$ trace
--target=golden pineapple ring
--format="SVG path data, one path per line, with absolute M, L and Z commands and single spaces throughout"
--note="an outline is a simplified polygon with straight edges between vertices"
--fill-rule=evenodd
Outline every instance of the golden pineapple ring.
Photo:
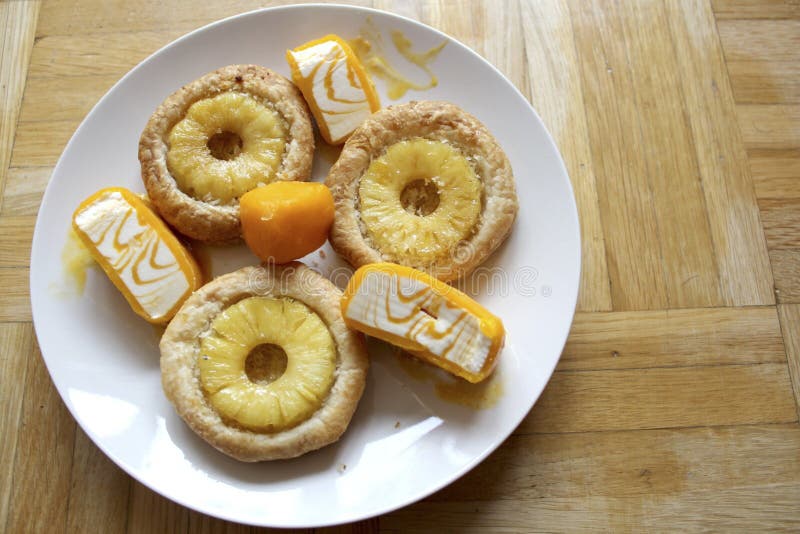
M 333 247 L 355 267 L 378 262 L 392 262 L 422 270 L 444 281 L 453 280 L 469 273 L 482 262 L 503 242 L 510 232 L 518 209 L 513 174 L 507 157 L 487 128 L 470 114 L 447 102 L 423 101 L 392 106 L 374 113 L 351 135 L 326 180 L 335 198 L 336 216 L 329 236 Z
M 337 441 L 349 424 L 365 385 L 368 359 L 361 337 L 345 325 L 339 305 L 341 293 L 330 281 L 301 263 L 244 268 L 217 278 L 197 291 L 187 300 L 166 329 L 160 344 L 162 384 L 167 397 L 190 428 L 218 450 L 242 461 L 256 461 L 295 457 Z M 259 356 L 258 350 L 266 345 L 274 357 L 276 345 L 285 353 L 285 368 L 276 369 L 274 363 L 251 364 L 248 354 Z
M 314 140 L 309 111 L 299 91 L 289 80 L 270 70 L 256 65 L 231 65 L 209 73 L 183 87 L 168 97 L 151 116 L 140 138 L 139 149 L 142 177 L 150 199 L 163 218 L 184 235 L 206 242 L 225 242 L 240 238 L 238 197 L 250 189 L 278 180 L 307 180 L 311 174 Z

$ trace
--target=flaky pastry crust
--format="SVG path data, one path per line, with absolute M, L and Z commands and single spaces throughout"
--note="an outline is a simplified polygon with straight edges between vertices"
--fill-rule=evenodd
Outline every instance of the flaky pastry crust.
M 451 103 L 436 101 L 418 101 L 388 107 L 373 114 L 350 136 L 326 180 L 335 198 L 335 220 L 330 232 L 330 240 L 334 249 L 355 267 L 375 262 L 390 261 L 423 270 L 444 281 L 452 280 L 467 275 L 486 259 L 505 239 L 511 231 L 518 207 L 512 170 L 507 157 L 488 129 L 474 117 Z M 483 194 L 480 218 L 471 236 L 457 245 L 448 256 L 427 265 L 417 265 L 401 257 L 394 257 L 376 248 L 370 241 L 359 215 L 358 189 L 360 180 L 372 161 L 381 155 L 391 145 L 411 138 L 422 138 L 445 142 L 458 149 L 470 162 L 482 183 Z
M 167 328 L 160 342 L 162 385 L 166 395 L 189 427 L 207 442 L 222 452 L 239 460 L 251 462 L 295 457 L 337 441 L 347 427 L 364 389 L 368 364 L 367 354 L 361 336 L 345 326 L 339 304 L 341 293 L 330 281 L 301 263 L 294 262 L 286 265 L 249 267 L 216 278 L 189 297 Z M 200 381 L 197 361 L 200 356 L 200 340 L 209 331 L 216 316 L 235 303 L 250 296 L 288 297 L 303 303 L 316 312 L 328 327 L 336 346 L 337 354 L 334 384 L 320 408 L 308 419 L 294 427 L 274 433 L 261 433 L 226 424 L 206 398 Z
M 308 108 L 299 91 L 289 80 L 271 70 L 255 65 L 230 65 L 211 72 L 186 85 L 168 97 L 156 110 L 149 120 L 140 138 L 139 153 L 142 177 L 150 199 L 163 218 L 185 236 L 207 242 L 228 242 L 240 238 L 239 202 L 231 204 L 213 204 L 196 199 L 180 190 L 167 165 L 168 139 L 173 126 L 184 118 L 189 107 L 197 101 L 230 91 L 245 93 L 275 109 L 288 126 L 286 149 L 275 180 L 308 180 L 311 173 L 314 148 L 314 137 Z

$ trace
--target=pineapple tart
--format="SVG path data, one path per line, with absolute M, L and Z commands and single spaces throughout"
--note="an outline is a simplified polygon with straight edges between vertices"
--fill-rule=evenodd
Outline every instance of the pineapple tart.
M 336 211 L 329 238 L 334 248 L 356 267 L 377 262 L 392 262 L 422 270 L 444 281 L 452 280 L 468 274 L 491 254 L 510 233 L 518 208 L 512 169 L 504 152 L 486 127 L 470 114 L 447 102 L 423 101 L 392 106 L 374 113 L 350 136 L 326 180 L 333 193 Z
M 260 461 L 295 457 L 337 441 L 347 427 L 364 390 L 368 361 L 362 338 L 344 324 L 339 304 L 341 293 L 330 281 L 301 263 L 249 267 L 218 277 L 195 292 L 183 305 L 167 328 L 160 343 L 162 384 L 167 397 L 190 428 L 211 445 L 230 456 L 243 461 Z
M 239 197 L 251 189 L 280 180 L 307 180 L 311 174 L 314 140 L 309 111 L 299 91 L 289 80 L 268 69 L 254 65 L 231 65 L 209 73 L 183 87 L 168 97 L 151 116 L 140 138 L 139 150 L 142 178 L 152 202 L 165 220 L 184 235 L 204 242 L 227 242 L 240 238 Z

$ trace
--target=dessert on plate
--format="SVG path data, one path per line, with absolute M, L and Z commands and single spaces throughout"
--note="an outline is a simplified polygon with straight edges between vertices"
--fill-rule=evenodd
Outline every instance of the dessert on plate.
M 209 73 L 183 87 L 168 97 L 154 112 L 141 135 L 139 149 L 142 177 L 150 199 L 164 219 L 182 234 L 205 242 L 223 242 L 235 240 L 240 236 L 239 197 L 258 186 L 282 180 L 306 180 L 310 177 L 314 147 L 313 131 L 307 107 L 299 91 L 289 80 L 266 68 L 254 65 L 231 65 Z
M 165 393 L 190 428 L 206 441 L 224 453 L 243 461 L 256 461 L 295 457 L 336 441 L 346 429 L 364 389 L 368 361 L 362 338 L 346 326 L 340 311 L 341 292 L 328 280 L 302 264 L 296 263 L 249 267 L 218 277 L 194 293 L 184 304 L 167 328 L 160 343 L 162 382 Z
M 348 283 L 341 302 L 342 314 L 346 323 L 353 328 L 393 344 L 422 359 L 470 382 L 477 383 L 488 377 L 496 366 L 498 353 L 504 345 L 505 333 L 501 320 L 463 293 L 421 271 L 392 263 L 374 263 L 359 268 Z
M 329 236 L 334 249 L 356 267 L 376 262 L 393 262 L 425 271 L 444 281 L 452 280 L 468 274 L 491 254 L 510 233 L 518 208 L 512 169 L 504 152 L 486 127 L 471 115 L 451 103 L 430 101 L 420 101 L 388 107 L 369 116 L 349 138 L 326 180 L 334 196 L 337 213 Z
M 187 297 L 202 284 L 202 277 L 198 266 L 192 256 L 162 221 L 139 196 L 124 188 L 111 187 L 98 191 L 83 201 L 74 212 L 72 222 L 74 230 L 95 260 L 126 299 L 135 312 L 151 323 L 162 324 L 170 320 Z
M 337 145 L 343 143 L 352 132 L 372 113 L 380 109 L 380 101 L 371 79 L 361 63 L 346 41 L 335 35 L 331 34 L 287 51 L 286 57 L 292 72 L 292 79 L 302 92 L 309 105 L 323 138 L 330 144 Z

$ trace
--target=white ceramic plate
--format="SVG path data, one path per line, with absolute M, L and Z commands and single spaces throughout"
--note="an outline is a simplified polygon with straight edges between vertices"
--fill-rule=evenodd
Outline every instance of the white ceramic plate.
M 558 360 L 574 314 L 580 267 L 579 223 L 569 179 L 554 143 L 528 102 L 496 69 L 465 46 L 422 24 L 387 13 L 352 7 L 309 5 L 260 10 L 211 24 L 171 43 L 132 70 L 103 97 L 76 131 L 56 166 L 39 212 L 32 248 L 30 283 L 34 323 L 44 359 L 63 400 L 86 433 L 118 465 L 148 487 L 181 504 L 213 516 L 249 524 L 282 527 L 307 527 L 349 522 L 390 511 L 423 498 L 464 474 L 500 445 L 535 404 Z M 385 344 L 370 342 L 372 363 L 366 391 L 349 429 L 338 443 L 293 460 L 246 465 L 228 458 L 198 439 L 175 413 L 161 391 L 157 337 L 152 327 L 134 315 L 101 271 L 91 270 L 82 296 L 64 296 L 61 286 L 66 283 L 61 259 L 72 212 L 81 200 L 101 187 L 116 185 L 143 192 L 136 149 L 140 132 L 156 106 L 178 87 L 213 69 L 232 63 L 258 63 L 289 76 L 284 50 L 328 33 L 355 38 L 369 16 L 380 31 L 400 30 L 422 50 L 449 39 L 433 66 L 440 84 L 430 91 L 407 94 L 405 99 L 442 99 L 454 102 L 480 118 L 500 140 L 514 168 L 520 202 L 519 218 L 509 240 L 463 288 L 502 319 L 509 333 L 496 375 L 496 405 L 476 410 L 440 397 L 435 386 L 448 378 L 425 369 L 412 372 Z M 213 270 L 217 275 L 256 261 L 244 247 L 214 251 Z M 316 251 L 304 261 L 327 275 L 343 264 L 326 245 L 324 258 Z M 330 163 L 318 156 L 314 179 L 323 180 Z M 378 82 L 383 104 L 390 103 L 383 85 Z

